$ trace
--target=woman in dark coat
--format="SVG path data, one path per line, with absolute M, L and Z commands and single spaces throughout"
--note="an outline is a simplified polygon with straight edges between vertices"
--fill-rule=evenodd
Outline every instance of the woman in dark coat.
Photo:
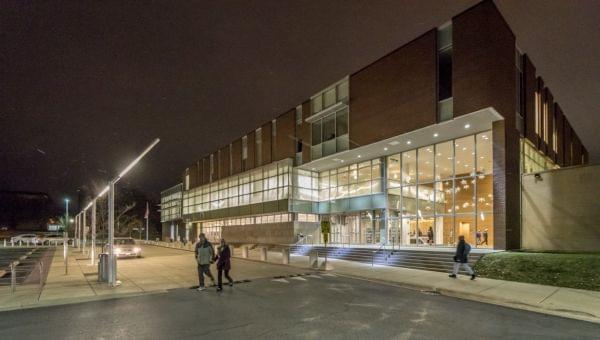
M 218 282 L 217 291 L 222 291 L 222 275 L 224 271 L 226 277 L 229 281 L 229 285 L 233 287 L 233 279 L 229 276 L 229 272 L 231 268 L 231 252 L 229 247 L 226 243 L 224 239 L 220 239 L 220 244 L 217 251 L 217 262 L 218 278 Z

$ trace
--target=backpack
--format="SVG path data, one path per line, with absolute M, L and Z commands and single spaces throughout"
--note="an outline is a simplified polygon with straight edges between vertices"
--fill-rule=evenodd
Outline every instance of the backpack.
M 471 250 L 471 246 L 467 243 L 465 241 L 464 257 L 468 256 Z

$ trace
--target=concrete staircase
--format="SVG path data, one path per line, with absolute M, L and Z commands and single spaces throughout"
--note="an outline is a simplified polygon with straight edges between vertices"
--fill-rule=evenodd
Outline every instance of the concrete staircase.
M 404 249 L 398 250 L 363 248 L 329 247 L 305 245 L 295 245 L 290 248 L 291 254 L 308 256 L 310 252 L 318 251 L 320 257 L 324 257 L 327 253 L 327 257 L 331 258 L 390 266 L 401 267 L 442 272 L 451 272 L 453 264 L 453 258 L 454 252 L 446 250 L 414 250 Z M 472 265 L 484 254 L 474 253 L 469 254 L 469 263 Z M 462 267 L 460 273 L 465 274 Z

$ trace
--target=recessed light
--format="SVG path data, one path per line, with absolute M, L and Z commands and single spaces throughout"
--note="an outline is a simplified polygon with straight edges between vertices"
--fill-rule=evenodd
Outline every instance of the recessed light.
M 410 145 L 412 143 L 409 139 L 406 143 L 408 145 Z
M 344 160 L 342 158 L 341 163 L 344 163 Z
M 361 158 L 361 155 L 358 155 L 357 158 Z
M 386 147 L 384 147 L 384 151 L 387 151 L 389 149 Z
M 389 142 L 388 144 L 394 146 L 400 144 L 400 142 L 398 141 L 391 141 L 393 142 Z
M 469 129 L 470 128 L 470 124 L 468 123 L 464 125 L 465 130 L 466 129 Z
M 438 133 L 434 133 L 433 136 L 435 138 L 439 136 L 439 134 Z

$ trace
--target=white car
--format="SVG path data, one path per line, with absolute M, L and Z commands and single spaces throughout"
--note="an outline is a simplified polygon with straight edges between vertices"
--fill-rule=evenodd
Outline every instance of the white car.
M 39 241 L 38 235 L 34 234 L 20 234 L 22 235 L 18 235 L 11 238 L 11 243 L 18 244 L 21 240 L 22 244 L 28 244 L 34 245 L 38 243 Z
M 140 247 L 135 244 L 135 240 L 132 238 L 114 238 L 114 245 L 115 249 L 114 250 L 115 254 L 118 258 L 123 257 L 136 257 L 138 258 L 142 256 L 142 252 Z

